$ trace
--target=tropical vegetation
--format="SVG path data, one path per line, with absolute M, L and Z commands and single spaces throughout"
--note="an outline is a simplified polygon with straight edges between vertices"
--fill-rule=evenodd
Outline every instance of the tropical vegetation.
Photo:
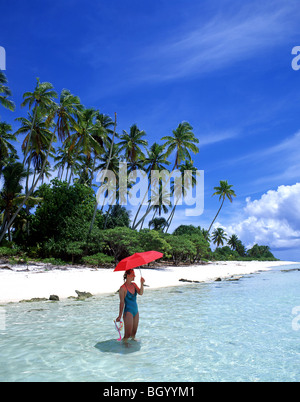
M 14 118 L 19 126 L 15 132 L 7 122 L 0 121 L 0 256 L 27 258 L 95 265 L 110 265 L 133 253 L 153 249 L 163 252 L 165 260 L 175 264 L 192 263 L 214 259 L 274 259 L 269 247 L 254 245 L 249 251 L 235 235 L 228 237 L 222 228 L 215 228 L 210 236 L 210 231 L 226 200 L 232 201 L 236 195 L 228 181 L 220 181 L 213 195 L 218 195 L 221 204 L 208 230 L 199 226 L 180 225 L 172 234 L 168 232 L 181 196 L 189 188 L 195 186 L 195 173 L 197 169 L 191 155 L 199 152 L 197 139 L 189 122 L 182 122 L 168 135 L 163 136 L 160 141 L 149 144 L 146 132 L 134 123 L 127 131 L 117 132 L 117 114 L 113 118 L 93 108 L 86 108 L 81 102 L 79 97 L 64 89 L 58 95 L 51 83 L 37 80 L 34 90 L 24 93 L 21 107 L 28 107 L 27 116 Z M 123 204 L 121 194 L 124 189 L 119 162 L 126 162 L 127 175 L 133 175 L 139 169 L 148 179 L 148 185 L 141 196 L 143 200 L 132 214 Z M 159 178 L 155 187 L 150 179 L 153 171 L 170 171 L 169 166 L 178 171 L 183 184 L 176 195 L 174 183 L 169 183 L 174 202 L 166 202 L 163 180 Z M 6 76 L 0 71 L 0 106 L 13 112 L 15 108 Z M 115 202 L 110 202 L 110 182 L 107 177 L 107 171 L 113 172 L 115 179 Z M 106 185 L 99 204 L 99 176 L 102 185 Z M 158 201 L 154 206 L 149 195 L 153 193 Z M 128 182 L 125 187 L 129 193 L 132 183 Z M 184 174 L 186 170 L 193 173 L 189 178 Z M 216 251 L 211 250 L 211 244 L 216 244 Z M 17 140 L 22 147 L 17 152 Z

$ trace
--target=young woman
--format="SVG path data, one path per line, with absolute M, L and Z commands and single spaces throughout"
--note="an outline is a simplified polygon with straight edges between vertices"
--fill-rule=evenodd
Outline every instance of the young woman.
M 123 321 L 124 319 L 125 332 L 123 340 L 125 342 L 127 342 L 129 338 L 135 340 L 135 336 L 138 328 L 139 318 L 138 306 L 137 305 L 136 298 L 136 294 L 143 295 L 145 278 L 141 278 L 141 289 L 134 283 L 135 274 L 133 269 L 129 270 L 125 271 L 124 278 L 125 283 L 121 286 L 119 292 L 120 302 L 119 315 L 116 320 L 118 323 L 121 319 L 122 315 L 124 309 Z

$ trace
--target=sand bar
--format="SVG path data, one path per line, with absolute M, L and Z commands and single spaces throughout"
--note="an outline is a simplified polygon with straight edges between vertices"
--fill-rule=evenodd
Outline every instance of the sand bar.
M 74 290 L 89 292 L 95 295 L 113 293 L 117 291 L 123 282 L 123 272 L 118 272 L 114 273 L 113 269 L 80 267 L 64 267 L 56 268 L 50 267 L 44 264 L 36 265 L 13 266 L 6 264 L 0 264 L 0 303 L 14 302 L 18 302 L 25 299 L 38 298 L 49 298 L 50 295 L 57 295 L 61 300 L 70 296 L 77 296 Z M 164 287 L 185 285 L 189 282 L 181 282 L 180 279 L 191 281 L 207 282 L 216 280 L 218 278 L 224 279 L 232 277 L 245 275 L 265 270 L 269 270 L 271 267 L 284 265 L 295 264 L 295 262 L 280 261 L 270 262 L 260 262 L 256 261 L 246 262 L 225 261 L 227 262 L 217 262 L 206 265 L 178 266 L 161 266 L 149 269 L 147 268 L 142 268 L 142 274 L 149 288 L 145 289 L 152 289 Z M 136 269 L 136 282 L 139 286 L 140 274 L 138 269 Z

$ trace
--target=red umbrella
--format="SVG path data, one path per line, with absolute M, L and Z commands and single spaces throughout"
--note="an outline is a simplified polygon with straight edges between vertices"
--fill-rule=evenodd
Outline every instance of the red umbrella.
M 163 253 L 162 253 L 155 251 L 146 251 L 148 252 L 136 253 L 120 261 L 114 270 L 114 272 L 119 271 L 124 271 L 135 268 L 136 267 L 147 264 L 162 257 L 163 257 Z

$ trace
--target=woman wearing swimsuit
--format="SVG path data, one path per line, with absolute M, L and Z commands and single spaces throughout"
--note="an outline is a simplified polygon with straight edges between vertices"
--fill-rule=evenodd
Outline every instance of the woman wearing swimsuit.
M 127 342 L 129 338 L 135 340 L 135 336 L 138 328 L 139 318 L 138 306 L 137 305 L 136 298 L 136 294 L 143 295 L 145 278 L 141 278 L 141 289 L 134 283 L 135 274 L 133 269 L 125 271 L 124 277 L 125 283 L 120 288 L 119 294 L 120 300 L 120 304 L 119 315 L 116 320 L 118 323 L 121 319 L 122 315 L 124 309 L 124 314 L 123 316 L 125 328 L 125 332 L 123 340 L 125 342 Z

